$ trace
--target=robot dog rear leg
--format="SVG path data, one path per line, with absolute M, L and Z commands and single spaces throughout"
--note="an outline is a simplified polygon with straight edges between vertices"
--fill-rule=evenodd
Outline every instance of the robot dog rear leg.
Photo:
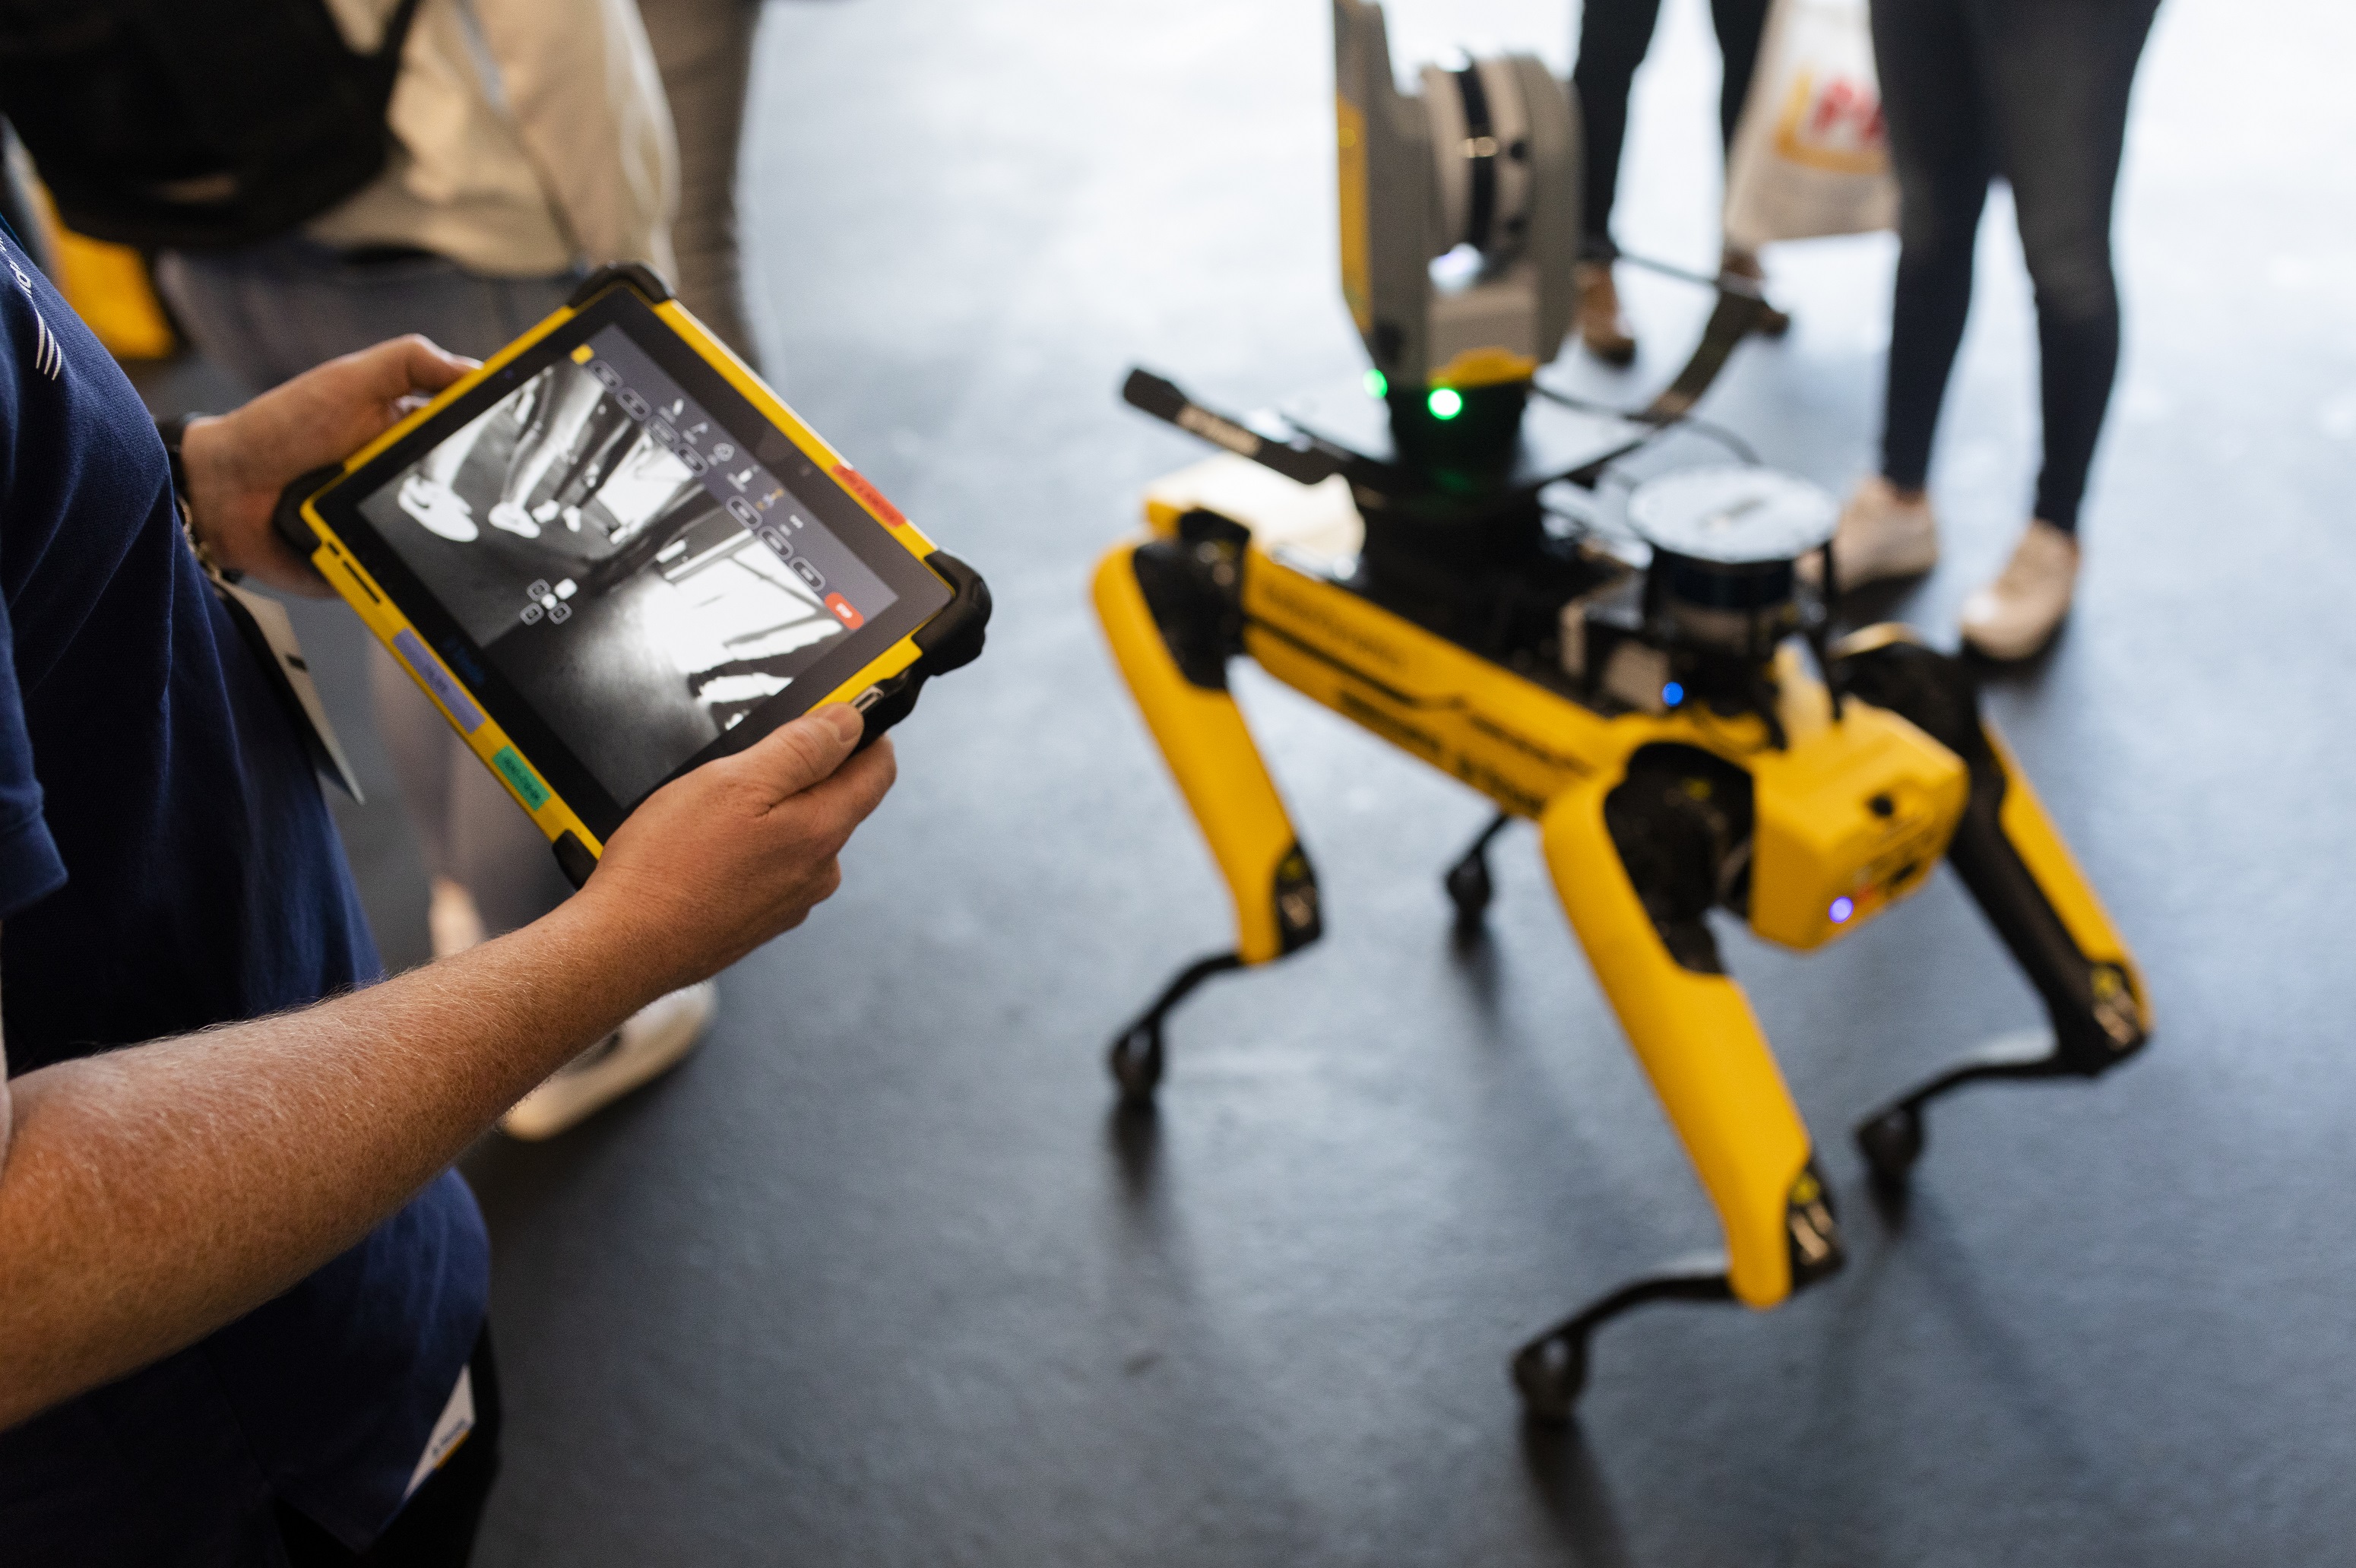
M 1969 800 L 1948 851 L 1949 862 L 2046 1005 L 2051 1033 L 1994 1044 L 1895 1099 L 1858 1124 L 1857 1142 L 1878 1178 L 1889 1183 L 1902 1181 L 1924 1146 L 1923 1109 L 1932 1100 L 1973 1081 L 2099 1075 L 2136 1053 L 2147 1039 L 2151 1021 L 2144 984 L 2130 954 L 2008 750 L 1980 717 L 1973 676 L 1959 661 L 1872 628 L 1852 639 L 1841 662 L 1850 688 L 1858 697 L 1902 715 L 1958 755 L 1970 769 Z
M 1316 880 L 1278 793 L 1226 682 L 1226 660 L 1240 650 L 1239 592 L 1245 532 L 1239 526 L 1205 511 L 1183 518 L 1178 536 L 1116 548 L 1100 562 L 1094 584 L 1095 606 L 1122 673 L 1210 846 L 1234 900 L 1237 935 L 1235 950 L 1200 960 L 1183 970 L 1142 1015 L 1115 1036 L 1108 1065 L 1127 1101 L 1150 1100 L 1163 1070 L 1163 1020 L 1181 1000 L 1205 981 L 1231 970 L 1271 961 L 1314 941 L 1322 929 Z
M 1829 1196 L 1814 1165 L 1810 1139 L 1742 993 L 1724 972 L 1699 904 L 1681 898 L 1689 881 L 1670 860 L 1697 842 L 1670 832 L 1649 837 L 1642 811 L 1606 810 L 1612 792 L 1601 779 L 1569 790 L 1548 807 L 1539 824 L 1549 869 L 1574 930 L 1719 1215 L 1728 1246 L 1725 1258 L 1683 1263 L 1612 1290 L 1525 1346 L 1513 1360 L 1513 1375 L 1530 1415 L 1540 1420 L 1564 1420 L 1584 1380 L 1589 1337 L 1601 1323 L 1636 1306 L 1658 1300 L 1731 1300 L 1763 1310 L 1839 1267 L 1842 1251 Z M 1644 888 L 1632 876 L 1632 863 L 1643 868 Z

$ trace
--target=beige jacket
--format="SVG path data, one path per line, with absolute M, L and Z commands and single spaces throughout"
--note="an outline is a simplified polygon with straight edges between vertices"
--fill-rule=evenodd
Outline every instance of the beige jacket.
M 340 248 L 398 244 L 430 250 L 489 276 L 541 276 L 613 261 L 644 261 L 669 278 L 677 274 L 669 234 L 678 194 L 678 158 L 670 116 L 635 0 L 423 0 L 412 25 L 388 115 L 397 144 L 386 170 L 368 187 L 305 227 L 309 237 Z M 350 48 L 374 51 L 399 0 L 327 0 Z

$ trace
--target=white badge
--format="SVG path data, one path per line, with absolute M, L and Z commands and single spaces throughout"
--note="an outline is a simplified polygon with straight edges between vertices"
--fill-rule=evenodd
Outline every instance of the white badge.
M 432 1432 L 405 1489 L 403 1501 L 448 1460 L 477 1423 L 469 1369 L 462 1368 L 452 1393 Z
M 277 601 L 229 582 L 215 574 L 211 582 L 265 671 L 298 719 L 307 755 L 321 776 L 345 791 L 355 801 L 364 800 L 359 783 L 316 689 L 287 611 Z

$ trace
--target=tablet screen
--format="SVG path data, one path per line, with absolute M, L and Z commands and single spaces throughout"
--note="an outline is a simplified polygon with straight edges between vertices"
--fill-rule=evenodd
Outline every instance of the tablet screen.
M 358 510 L 495 669 L 618 803 L 637 800 L 768 700 L 787 691 L 900 596 L 779 476 L 618 325 L 602 326 L 357 499 Z

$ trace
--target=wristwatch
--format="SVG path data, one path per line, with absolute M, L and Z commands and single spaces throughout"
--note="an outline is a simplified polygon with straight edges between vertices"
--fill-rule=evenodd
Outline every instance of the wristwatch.
M 187 413 L 156 420 L 155 424 L 166 455 L 173 496 L 182 521 L 184 534 L 198 560 L 208 575 L 232 584 L 242 579 L 243 573 L 220 564 L 195 528 L 189 497 L 189 482 L 182 451 L 187 427 L 195 420 L 209 416 L 198 413 Z

